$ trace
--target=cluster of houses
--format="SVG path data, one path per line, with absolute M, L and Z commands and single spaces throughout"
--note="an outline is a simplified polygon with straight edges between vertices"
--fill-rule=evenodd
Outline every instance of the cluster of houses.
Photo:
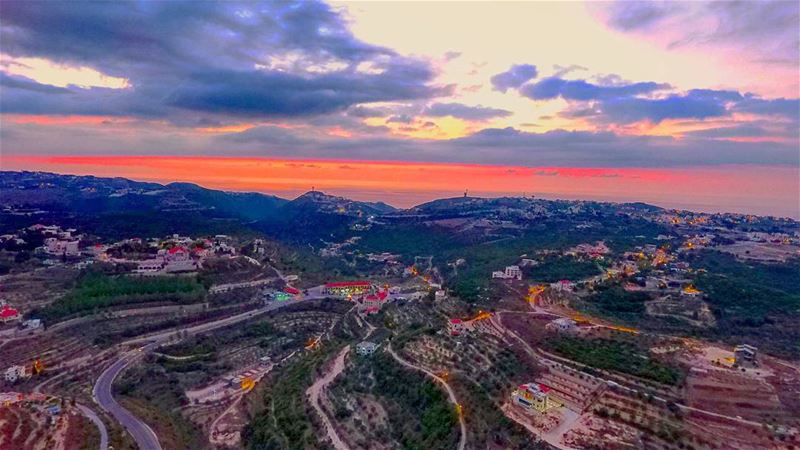
M 81 256 L 81 252 L 80 243 L 82 235 L 76 234 L 77 230 L 73 228 L 64 230 L 59 225 L 50 225 L 36 224 L 28 227 L 28 231 L 38 232 L 45 238 L 40 251 L 48 255 L 64 257 L 74 257 Z
M 2 299 L 0 299 L 0 324 L 10 324 L 16 322 L 20 322 L 25 330 L 36 330 L 42 327 L 42 320 L 34 318 L 22 321 L 23 316 L 20 311 L 9 304 Z
M 583 243 L 565 251 L 564 255 L 568 256 L 585 257 L 596 260 L 600 260 L 604 258 L 604 255 L 608 254 L 610 250 L 602 240 L 594 244 Z
M 159 248 L 154 257 L 150 259 L 133 261 L 118 259 L 114 262 L 136 262 L 137 266 L 133 273 L 143 275 L 154 275 L 169 274 L 195 271 L 201 267 L 204 259 L 213 255 L 236 255 L 236 248 L 230 244 L 230 237 L 223 235 L 218 235 L 211 239 L 196 240 L 190 237 L 186 237 L 175 234 L 171 238 L 164 240 L 152 239 L 149 243 L 150 247 Z M 136 239 L 124 241 L 114 245 L 116 246 L 125 243 L 143 244 L 142 239 Z
M 345 248 L 353 245 L 359 241 L 361 236 L 356 236 L 348 239 L 340 243 L 326 243 L 326 246 L 320 249 L 320 256 L 325 257 L 332 257 L 341 256 Z
M 190 272 L 197 270 L 200 266 L 200 259 L 205 256 L 205 249 L 196 248 L 196 251 L 191 252 L 186 248 L 181 246 L 177 246 L 167 249 L 163 249 L 159 250 L 154 258 L 146 260 L 140 261 L 135 269 L 134 273 L 142 275 L 156 275 L 168 273 Z

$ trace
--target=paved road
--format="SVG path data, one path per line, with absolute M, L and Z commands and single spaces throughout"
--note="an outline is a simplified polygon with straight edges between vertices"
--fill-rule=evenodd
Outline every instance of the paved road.
M 143 347 L 125 353 L 102 373 L 96 382 L 93 391 L 93 395 L 100 406 L 114 416 L 116 420 L 128 430 L 141 450 L 162 450 L 157 437 L 149 426 L 124 408 L 115 401 L 112 394 L 112 386 L 115 379 L 127 366 L 136 360 L 139 356 L 156 348 L 183 332 L 189 335 L 197 334 L 228 326 L 289 305 L 297 303 L 301 301 L 273 302 L 262 308 L 215 321 L 177 330 L 172 330 L 126 341 L 122 345 L 136 345 L 147 344 Z
M 81 413 L 93 422 L 97 427 L 100 433 L 100 439 L 99 450 L 107 450 L 109 438 L 108 437 L 108 432 L 105 425 L 95 412 L 83 405 L 77 403 L 77 407 L 81 412 Z
M 179 329 L 174 329 L 142 337 L 136 338 L 124 342 L 120 345 L 137 345 L 147 343 L 157 343 L 162 344 L 173 338 L 177 337 L 178 333 L 186 332 L 189 335 L 202 333 L 225 327 L 263 314 L 272 311 L 307 300 L 313 299 L 301 297 L 297 300 L 293 300 L 281 302 L 270 302 L 266 306 L 215 321 Z
M 402 365 L 415 370 L 421 371 L 444 386 L 451 402 L 458 407 L 459 404 L 453 390 L 445 380 L 432 372 L 420 366 L 415 365 L 405 360 L 393 351 L 390 343 L 387 348 L 387 349 L 391 356 Z M 463 415 L 459 412 L 458 416 L 461 434 L 458 450 L 464 450 L 466 444 L 467 430 Z
M 141 450 L 161 450 L 162 448 L 155 433 L 147 424 L 140 420 L 114 400 L 112 393 L 112 386 L 115 379 L 126 367 L 138 357 L 139 350 L 136 350 L 125 354 L 102 373 L 95 384 L 93 391 L 93 395 L 98 404 L 112 415 L 131 435 Z M 154 348 L 156 344 L 150 344 L 149 346 L 142 348 L 142 352 Z

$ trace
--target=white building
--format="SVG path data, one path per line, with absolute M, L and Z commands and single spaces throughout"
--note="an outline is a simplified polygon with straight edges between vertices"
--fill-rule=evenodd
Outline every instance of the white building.
M 492 272 L 492 279 L 511 279 L 522 280 L 522 273 L 520 267 L 516 265 L 511 266 L 507 266 L 504 271 L 496 271 Z
M 520 267 L 516 265 L 511 265 L 513 266 L 507 266 L 505 269 L 505 275 L 507 279 L 514 279 L 521 280 L 522 278 L 522 273 Z
M 735 361 L 735 365 L 741 367 L 753 367 L 758 365 L 757 358 L 757 348 L 753 346 L 746 344 L 742 344 L 736 346 L 734 350 Z
M 58 238 L 47 238 L 44 242 L 44 249 L 46 253 L 53 255 L 80 256 L 79 244 L 78 240 L 71 241 L 56 239 Z
M 357 344 L 356 349 L 358 355 L 365 356 L 369 356 L 373 354 L 377 350 L 378 346 L 376 343 L 371 342 L 367 341 L 364 341 Z
M 7 382 L 14 383 L 19 380 L 23 380 L 29 378 L 30 374 L 24 366 L 20 365 L 16 365 L 8 368 L 5 372 L 5 379 Z
M 30 319 L 23 322 L 23 326 L 27 329 L 31 329 L 32 330 L 40 328 L 42 324 L 41 319 Z
M 435 292 L 435 300 L 439 301 L 441 300 L 445 300 L 447 297 L 447 295 L 445 291 L 440 289 Z
M 547 328 L 550 329 L 561 332 L 569 332 L 573 331 L 577 329 L 577 324 L 574 320 L 567 318 L 561 318 L 554 320 L 547 324 Z
M 164 263 L 163 259 L 150 259 L 150 260 L 139 261 L 137 268 L 134 272 L 139 274 L 148 275 L 154 275 L 162 272 L 164 268 Z
M 568 280 L 561 280 L 550 284 L 550 288 L 554 291 L 559 292 L 571 292 L 574 290 L 575 284 Z

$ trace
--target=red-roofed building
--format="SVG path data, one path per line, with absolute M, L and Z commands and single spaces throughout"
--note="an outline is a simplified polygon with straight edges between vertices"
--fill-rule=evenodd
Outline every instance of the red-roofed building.
M 21 316 L 18 310 L 8 305 L 3 305 L 0 311 L 0 322 L 4 323 L 16 320 L 20 320 Z
M 458 318 L 454 318 L 449 320 L 449 328 L 451 336 L 457 336 L 464 332 L 469 330 L 471 327 L 469 323 L 465 322 Z
M 549 401 L 549 394 L 550 388 L 544 384 L 538 383 L 528 383 L 519 386 L 512 394 L 512 400 L 514 403 L 527 409 L 534 409 L 541 412 L 545 411 L 552 406 Z
M 285 292 L 292 295 L 300 295 L 301 293 L 302 292 L 298 289 L 290 286 L 286 286 L 284 289 L 284 293 Z
M 342 297 L 356 296 L 363 295 L 372 291 L 372 283 L 369 281 L 346 281 L 342 282 L 332 282 L 325 285 L 322 292 L 327 295 L 332 295 Z
M 377 314 L 380 310 L 380 308 L 376 306 L 369 306 L 364 308 L 361 312 L 366 315 Z
M 363 313 L 370 314 L 377 313 L 386 302 L 388 297 L 388 290 L 384 290 L 376 293 L 368 294 L 357 301 L 358 305 L 358 311 Z
M 188 252 L 185 248 L 180 246 L 176 246 L 169 249 L 167 253 L 172 258 L 178 259 L 179 258 L 186 257 L 188 256 Z

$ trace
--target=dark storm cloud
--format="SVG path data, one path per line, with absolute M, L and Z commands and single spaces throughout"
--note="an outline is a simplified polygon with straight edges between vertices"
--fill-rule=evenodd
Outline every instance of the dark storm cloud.
M 509 117 L 512 113 L 506 110 L 495 108 L 480 106 L 471 106 L 458 103 L 434 103 L 426 108 L 423 112 L 424 115 L 436 117 L 442 117 L 449 116 L 462 119 L 479 121 L 499 117 Z
M 495 90 L 505 92 L 511 88 L 517 88 L 527 82 L 536 77 L 538 73 L 536 66 L 528 64 L 522 64 L 518 65 L 514 65 L 507 71 L 494 75 L 490 80 Z
M 425 99 L 449 92 L 450 88 L 439 88 L 430 84 L 435 74 L 427 62 L 402 56 L 389 49 L 368 44 L 353 37 L 340 15 L 326 4 L 315 1 L 247 3 L 215 2 L 52 2 L 43 7 L 41 3 L 7 1 L 0 3 L 0 35 L 5 53 L 18 57 L 44 57 L 59 63 L 91 67 L 105 74 L 128 79 L 132 87 L 124 90 L 81 89 L 67 100 L 44 97 L 51 93 L 34 84 L 8 86 L 0 103 L 0 110 L 24 113 L 80 113 L 113 109 L 119 114 L 162 116 L 198 112 L 220 112 L 231 115 L 262 117 L 312 115 L 345 109 L 354 104 L 379 101 Z M 369 64 L 371 71 L 359 70 L 361 64 Z
M 535 83 L 528 84 L 520 88 L 521 94 L 535 100 L 548 100 L 560 97 L 569 100 L 593 100 L 649 93 L 655 91 L 670 88 L 668 84 L 649 82 L 644 82 L 614 85 L 600 85 L 591 83 L 584 80 L 567 80 L 556 77 L 550 77 Z

